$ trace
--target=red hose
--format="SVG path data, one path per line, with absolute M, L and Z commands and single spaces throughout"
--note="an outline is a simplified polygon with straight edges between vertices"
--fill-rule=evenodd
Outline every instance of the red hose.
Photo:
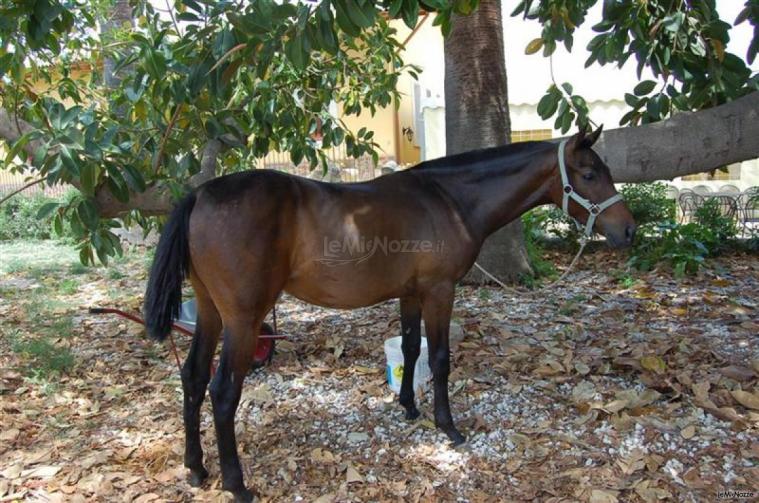
M 89 314 L 113 314 L 131 320 L 144 326 L 146 321 L 137 315 L 118 309 L 112 308 L 89 308 Z M 175 343 L 172 334 L 169 334 L 169 342 L 180 372 L 181 372 L 181 363 Z M 172 329 L 190 336 L 194 336 L 194 332 L 174 322 Z M 280 340 L 288 337 L 284 335 L 272 334 L 258 334 L 260 339 Z M 215 368 L 212 362 L 211 369 L 213 375 Z

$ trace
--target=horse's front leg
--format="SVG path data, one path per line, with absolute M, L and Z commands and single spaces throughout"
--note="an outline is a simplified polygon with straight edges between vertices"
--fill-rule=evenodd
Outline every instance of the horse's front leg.
M 402 342 L 401 347 L 404 359 L 404 367 L 399 398 L 399 402 L 406 410 L 405 417 L 409 420 L 417 419 L 419 412 L 415 405 L 413 383 L 416 363 L 420 353 L 421 339 L 421 306 L 419 299 L 408 297 L 400 299 Z
M 246 488 L 237 450 L 234 423 L 234 418 L 241 394 L 242 385 L 252 363 L 252 356 L 260 329 L 262 318 L 252 319 L 245 316 L 231 321 L 225 320 L 224 338 L 220 362 L 210 387 L 222 477 L 222 489 L 233 493 L 236 502 L 247 503 L 254 501 L 254 493 Z
M 449 330 L 454 295 L 454 284 L 446 282 L 437 284 L 424 293 L 422 303 L 422 314 L 424 319 L 429 353 L 429 362 L 433 377 L 434 399 L 434 414 L 436 426 L 445 432 L 455 445 L 463 443 L 466 439 L 455 427 L 451 414 L 447 387 L 450 370 Z

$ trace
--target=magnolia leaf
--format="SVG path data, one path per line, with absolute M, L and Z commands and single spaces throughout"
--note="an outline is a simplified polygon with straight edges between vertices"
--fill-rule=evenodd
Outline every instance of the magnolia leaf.
M 755 410 L 759 410 L 759 395 L 745 391 L 741 390 L 735 390 L 730 392 L 734 399 L 739 403 L 745 407 L 751 409 Z
M 525 50 L 525 54 L 530 55 L 535 53 L 539 51 L 543 46 L 544 42 L 542 38 L 535 38 L 527 44 Z
M 640 363 L 643 368 L 650 371 L 654 372 L 658 374 L 662 373 L 666 370 L 667 366 L 663 359 L 658 356 L 645 356 L 640 359 Z

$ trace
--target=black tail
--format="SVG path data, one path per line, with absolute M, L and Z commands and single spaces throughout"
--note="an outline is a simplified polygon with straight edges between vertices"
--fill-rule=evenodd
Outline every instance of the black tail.
M 149 336 L 160 341 L 164 340 L 171 330 L 173 321 L 179 316 L 181 305 L 181 295 L 182 283 L 189 270 L 189 249 L 188 236 L 189 218 L 196 201 L 195 193 L 191 193 L 178 204 L 173 211 L 161 234 L 150 273 L 144 303 L 144 317 Z

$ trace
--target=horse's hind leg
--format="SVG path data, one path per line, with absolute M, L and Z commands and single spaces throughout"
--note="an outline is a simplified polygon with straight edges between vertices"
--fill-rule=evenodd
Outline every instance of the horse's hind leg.
M 221 329 L 221 321 L 219 314 L 204 288 L 199 282 L 194 281 L 198 314 L 196 328 L 189 353 L 181 372 L 184 395 L 185 452 L 184 465 L 190 469 L 189 483 L 193 486 L 198 487 L 209 474 L 203 464 L 203 454 L 200 439 L 200 411 L 210 377 L 210 367 Z
M 234 426 L 235 413 L 240 399 L 242 384 L 252 364 L 252 355 L 256 345 L 261 323 L 267 310 L 261 309 L 260 312 L 248 313 L 239 309 L 233 319 L 224 318 L 224 338 L 220 362 L 210 387 L 217 438 L 222 477 L 222 488 L 233 493 L 237 502 L 247 502 L 253 501 L 253 493 L 245 487 L 237 450 Z
M 405 417 L 409 420 L 417 419 L 419 412 L 415 405 L 413 383 L 416 363 L 420 353 L 421 339 L 421 305 L 418 298 L 400 298 L 402 341 L 401 347 L 404 358 L 404 368 L 399 398 L 399 402 L 406 410 Z

